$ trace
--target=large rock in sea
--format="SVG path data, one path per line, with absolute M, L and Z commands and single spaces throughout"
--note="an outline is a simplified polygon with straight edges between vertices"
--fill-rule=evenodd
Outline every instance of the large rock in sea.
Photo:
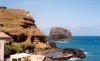
M 72 37 L 72 35 L 70 31 L 66 29 L 59 27 L 53 27 L 52 29 L 51 27 L 49 38 L 51 40 L 59 40 L 57 41 L 61 40 L 59 41 L 70 40 Z
M 33 42 L 35 38 L 37 38 L 41 41 L 39 42 L 45 42 L 43 43 L 47 42 L 45 40 L 45 34 L 40 31 L 35 24 L 35 21 L 29 13 L 29 11 L 18 9 L 13 9 L 15 8 L 10 9 L 6 8 L 0 8 L 0 31 L 4 32 L 10 36 L 11 36 L 14 41 L 19 42 L 27 41 L 28 42 Z

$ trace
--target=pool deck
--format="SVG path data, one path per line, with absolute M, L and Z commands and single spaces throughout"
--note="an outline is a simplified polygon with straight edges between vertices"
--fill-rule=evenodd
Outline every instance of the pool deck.
M 45 56 L 41 55 L 31 55 L 31 61 L 43 61 L 45 58 Z

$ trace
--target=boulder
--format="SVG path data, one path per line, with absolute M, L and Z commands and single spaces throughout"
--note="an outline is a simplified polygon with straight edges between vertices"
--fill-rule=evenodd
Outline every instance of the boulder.
M 63 53 L 66 54 L 73 54 L 73 57 L 78 58 L 85 58 L 85 55 L 83 50 L 76 48 L 65 48 L 67 49 L 63 49 Z
M 70 40 L 72 37 L 72 35 L 70 31 L 66 29 L 58 27 L 55 27 L 51 28 L 49 36 L 49 40 L 54 40 L 61 41 Z

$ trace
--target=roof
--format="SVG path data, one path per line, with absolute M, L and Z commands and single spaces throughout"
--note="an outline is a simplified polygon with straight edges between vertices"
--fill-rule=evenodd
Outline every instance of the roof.
M 0 36 L 1 38 L 4 37 L 9 37 L 10 39 L 10 36 L 9 36 L 3 32 L 0 32 Z
M 11 58 L 18 58 L 27 57 L 31 55 L 31 54 L 24 53 L 21 53 L 17 54 L 11 55 Z

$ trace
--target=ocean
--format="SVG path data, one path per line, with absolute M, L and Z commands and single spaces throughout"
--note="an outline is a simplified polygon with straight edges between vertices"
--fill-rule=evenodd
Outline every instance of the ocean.
M 71 41 L 65 42 L 67 41 L 63 42 L 55 42 L 58 47 L 63 48 L 79 48 L 83 50 L 86 55 L 86 57 L 85 58 L 80 60 L 76 60 L 77 61 L 100 61 L 100 36 L 73 36 Z M 71 59 L 71 61 L 76 61 L 74 60 L 76 59 Z

